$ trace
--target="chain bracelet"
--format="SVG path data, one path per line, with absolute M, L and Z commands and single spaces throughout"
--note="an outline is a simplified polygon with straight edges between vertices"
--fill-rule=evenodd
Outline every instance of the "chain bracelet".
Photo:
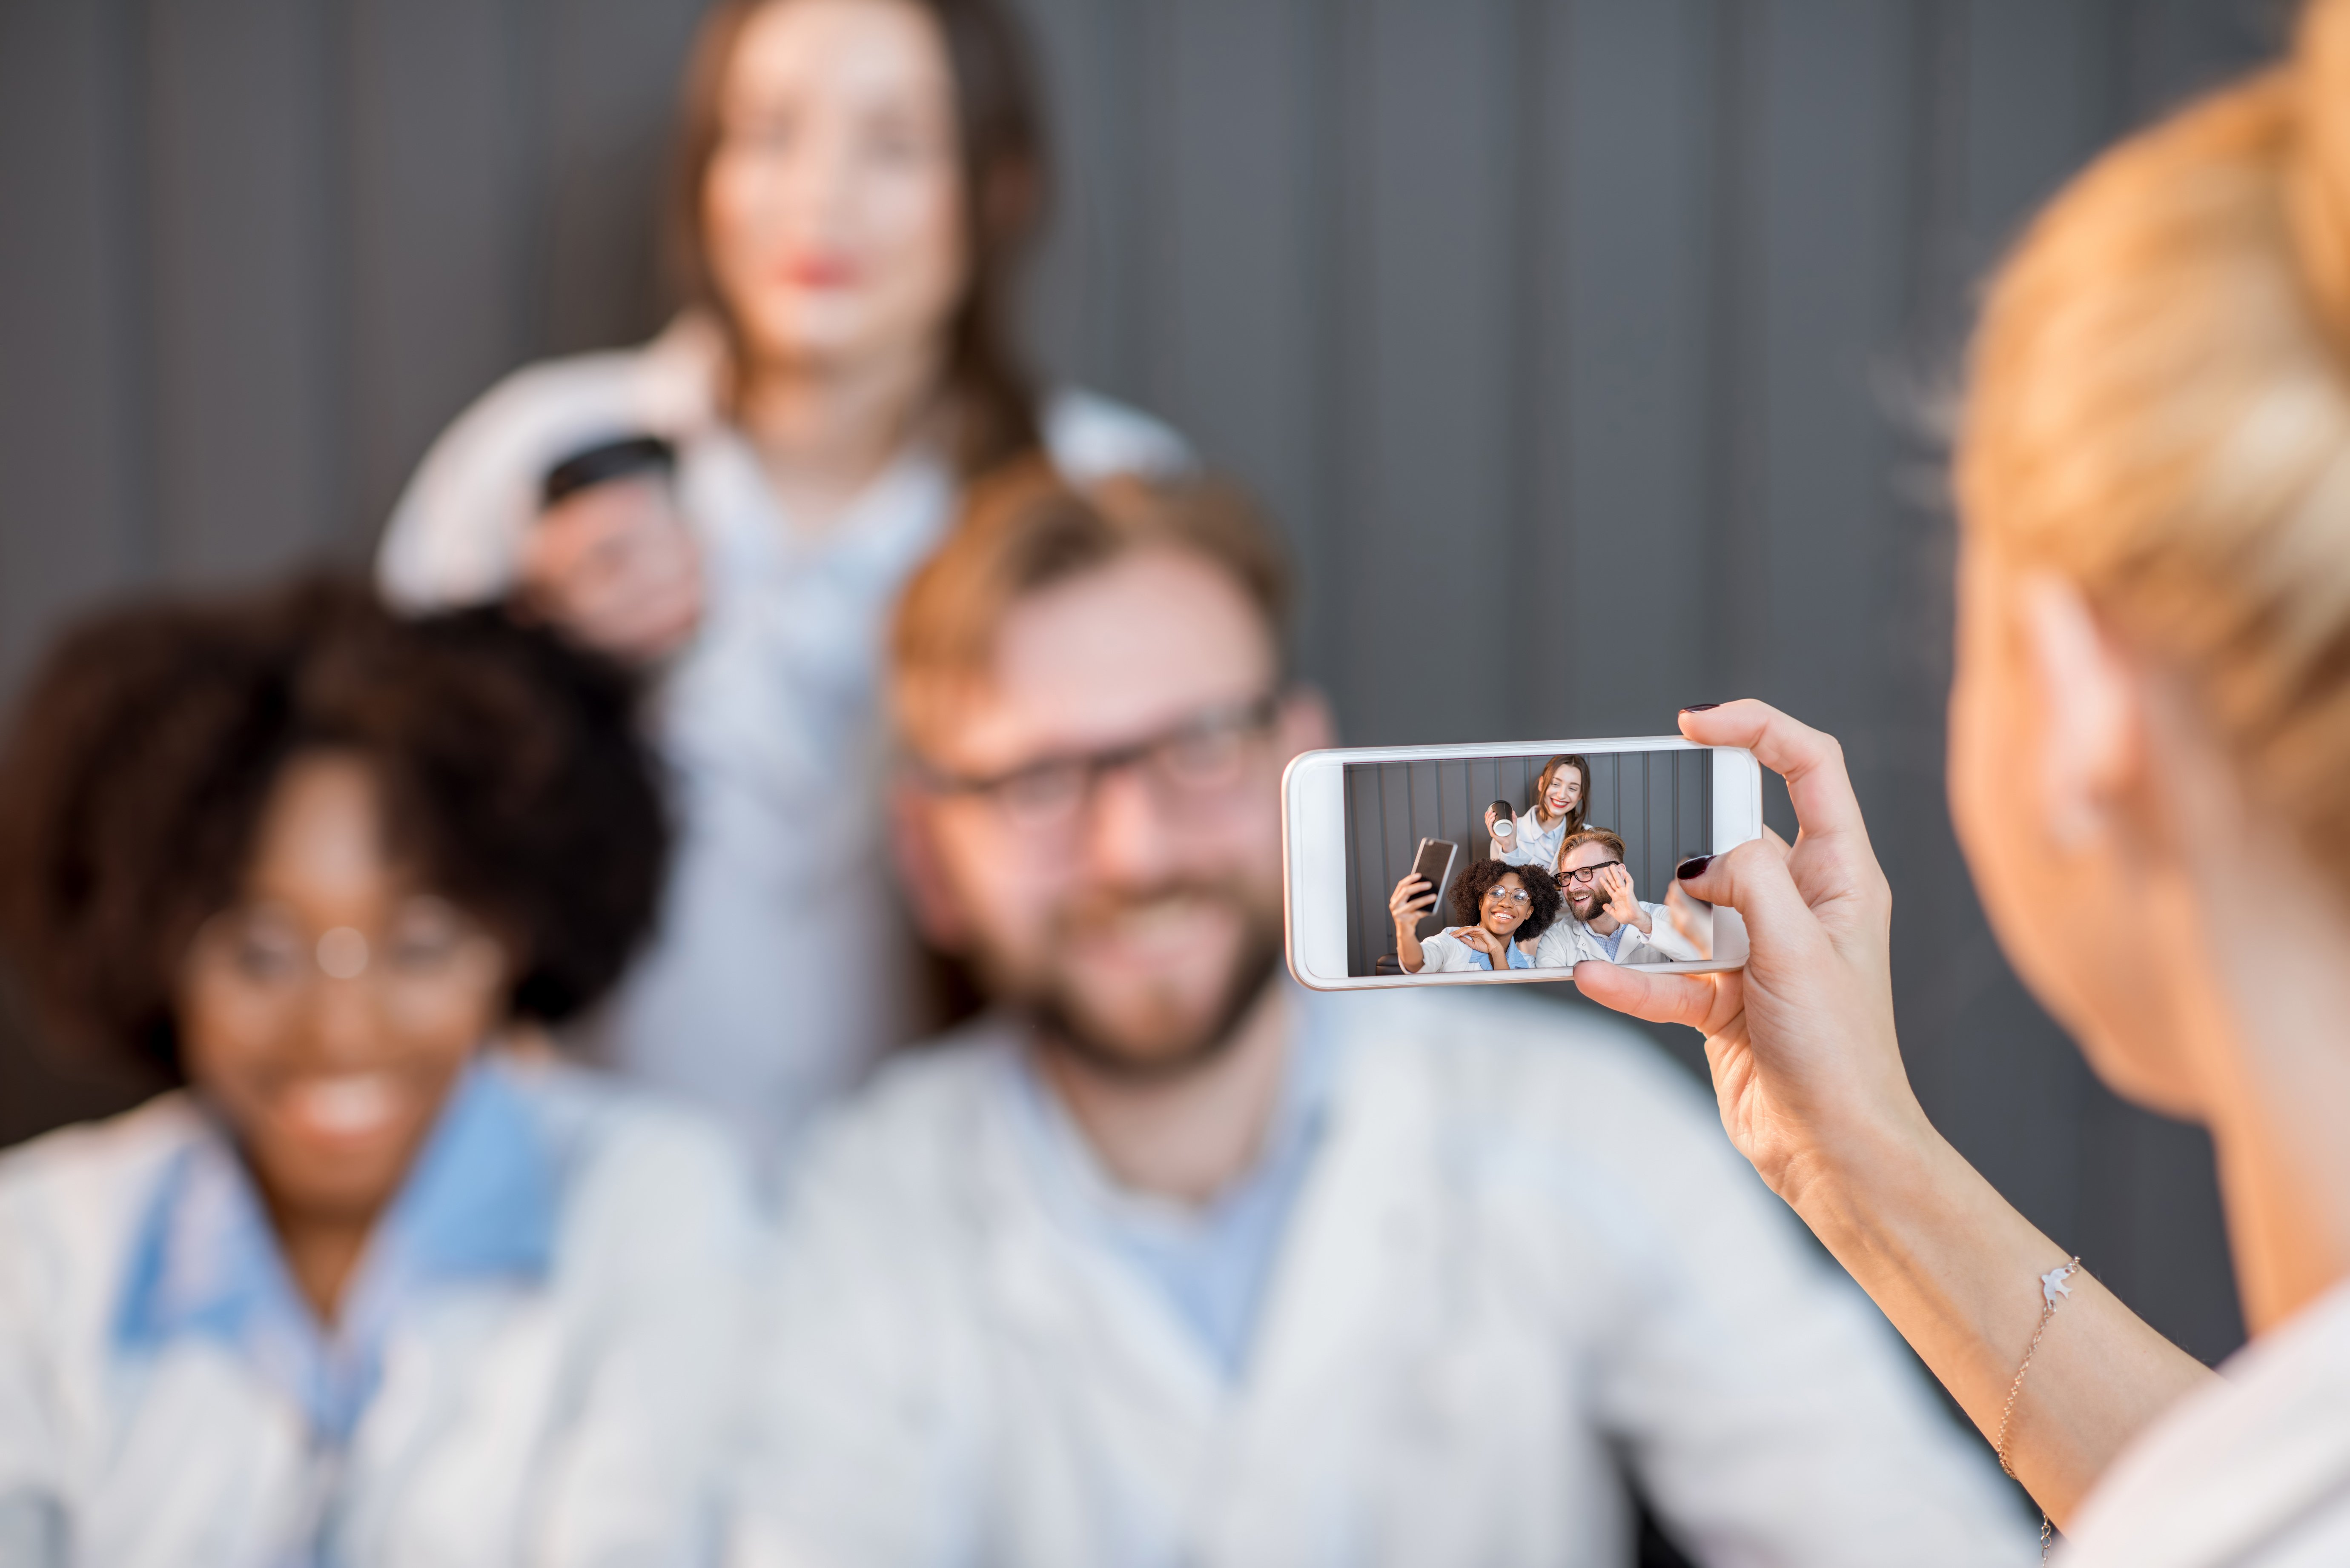
M 2082 1272 L 2078 1255 L 2039 1277 L 2043 1300 L 2040 1317 L 2015 1373 L 2004 1404 L 1994 1445 L 1995 1454 L 2003 1472 L 2010 1478 L 2018 1480 L 2008 1455 L 2009 1435 L 2014 1407 L 2026 1376 L 2058 1305 L 2070 1295 L 2070 1276 Z M 2043 1563 L 2047 1561 L 2054 1535 L 2053 1524 L 2043 1510 L 2040 1536 Z

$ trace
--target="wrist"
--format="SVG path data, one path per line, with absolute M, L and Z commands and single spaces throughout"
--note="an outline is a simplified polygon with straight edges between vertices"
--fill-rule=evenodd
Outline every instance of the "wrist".
M 1911 1106 L 1911 1114 L 1847 1128 L 1790 1158 L 1768 1183 L 1847 1268 L 1861 1255 L 1908 1252 L 1912 1232 L 1948 1226 L 1958 1190 L 1970 1179 L 1981 1179 L 1925 1117 L 1921 1108 Z

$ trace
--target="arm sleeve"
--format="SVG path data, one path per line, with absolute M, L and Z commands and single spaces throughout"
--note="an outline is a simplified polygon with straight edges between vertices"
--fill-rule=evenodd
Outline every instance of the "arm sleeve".
M 969 1291 L 947 1278 L 936 1220 L 892 1199 L 905 1170 L 882 1170 L 873 1159 L 821 1147 L 801 1173 L 793 1211 L 778 1236 L 762 1289 L 750 1435 L 734 1473 L 735 1501 L 727 1568 L 951 1568 L 974 1561 L 980 1487 L 975 1472 L 984 1394 L 970 1357 L 957 1355 L 934 1308 L 951 1309 Z
M 531 367 L 509 376 L 467 409 L 434 441 L 396 504 L 385 528 L 375 566 L 379 586 L 388 601 L 403 610 L 419 611 L 484 603 L 501 597 L 512 586 L 524 540 L 538 514 L 540 487 L 550 466 L 590 444 L 664 424 L 641 413 L 629 354 L 613 354 Z
M 1605 1194 L 1598 1223 L 1620 1268 L 1616 1326 L 1599 1367 L 1599 1411 L 1682 1547 L 1710 1568 L 1830 1568 L 1898 1563 L 1915 1568 L 2023 1564 L 2035 1560 L 2033 1534 L 1977 1437 L 1944 1412 L 1908 1353 L 1864 1295 L 1812 1249 L 1785 1211 L 1725 1141 L 1701 1097 L 1662 1061 L 1628 1061 L 1609 1091 L 1589 1096 L 1607 1107 L 1575 1131 L 1612 1168 L 1590 1189 Z
M 0 1563 L 63 1565 L 68 1560 L 67 1519 L 58 1465 L 61 1440 L 54 1421 L 54 1393 L 46 1369 L 54 1359 L 43 1351 L 39 1302 L 45 1293 L 46 1262 L 36 1233 L 24 1211 L 29 1196 L 14 1185 L 0 1194 Z
M 723 1466 L 742 1435 L 741 1372 L 748 1354 L 748 1294 L 756 1239 L 746 1177 L 718 1133 L 663 1114 L 619 1129 L 575 1201 L 599 1211 L 594 1256 L 572 1289 L 590 1303 L 589 1350 L 579 1361 L 569 1414 L 551 1442 L 533 1562 L 566 1568 L 708 1562 L 722 1526 Z

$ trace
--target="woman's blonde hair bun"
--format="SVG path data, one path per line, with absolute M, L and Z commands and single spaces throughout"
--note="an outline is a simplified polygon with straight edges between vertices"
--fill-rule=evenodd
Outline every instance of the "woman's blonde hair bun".
M 2116 633 L 2186 674 L 2263 806 L 2280 813 L 2350 890 L 2350 0 L 2314 0 L 2303 10 L 2290 58 L 2205 99 L 2105 153 L 2051 202 L 1991 281 L 1972 351 L 1955 473 L 1967 535 L 2011 565 L 2055 569 L 2079 583 Z

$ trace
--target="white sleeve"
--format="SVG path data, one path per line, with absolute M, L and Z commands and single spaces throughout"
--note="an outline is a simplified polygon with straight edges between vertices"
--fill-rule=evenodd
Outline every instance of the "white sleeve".
M 1560 1147 L 1593 1152 L 1605 1169 L 1584 1210 L 1608 1241 L 1622 1297 L 1607 1343 L 1597 1347 L 1602 1415 L 1682 1546 L 1700 1562 L 1808 1568 L 1984 1568 L 2034 1561 L 2034 1533 L 1994 1469 L 1987 1446 L 1942 1410 L 1908 1353 L 1865 1295 L 1814 1251 L 1780 1203 L 1727 1143 L 1704 1096 L 1652 1053 L 1626 1050 L 1621 1066 L 1583 1084 Z
M 548 468 L 591 443 L 650 430 L 660 421 L 645 417 L 631 351 L 533 366 L 507 377 L 470 406 L 433 442 L 395 505 L 379 548 L 376 569 L 380 588 L 392 605 L 409 612 L 481 603 L 501 597 L 512 585 L 523 543 L 538 513 L 540 488 Z
M 557 1261 L 584 1326 L 567 1416 L 548 1438 L 542 1467 L 531 1561 L 557 1568 L 590 1568 L 609 1563 L 707 1562 L 717 1547 L 725 1461 L 738 1448 L 743 1424 L 743 1368 L 749 1356 L 749 1294 L 757 1239 L 746 1176 L 722 1134 L 685 1116 L 638 1107 L 615 1125 L 567 1203 L 584 1221 L 577 1255 Z
M 1682 935 L 1673 922 L 1669 908 L 1665 904 L 1642 901 L 1639 907 L 1650 916 L 1652 929 L 1641 940 L 1659 953 L 1667 961 L 1695 961 L 1702 957 L 1694 944 Z
M 63 1441 L 56 1428 L 50 1378 L 56 1353 L 44 1348 L 40 1306 L 47 1258 L 36 1226 L 23 1210 L 35 1196 L 18 1180 L 0 1190 L 0 1563 L 62 1566 L 67 1563 L 64 1479 L 58 1469 Z
M 1472 955 L 1474 951 L 1465 942 L 1451 934 L 1455 928 L 1449 929 L 1423 940 L 1421 944 L 1424 960 L 1422 973 L 1452 972 L 1473 971 L 1480 968 Z
M 1045 442 L 1055 466 L 1068 479 L 1079 484 L 1122 473 L 1161 475 L 1187 472 L 1197 465 L 1190 446 L 1173 428 L 1135 409 L 1083 389 L 1066 388 L 1046 398 L 1041 422 Z
M 899 1199 L 906 1172 L 883 1147 L 845 1152 L 821 1139 L 796 1179 L 790 1214 L 778 1235 L 759 1311 L 750 1435 L 735 1466 L 726 1568 L 950 1568 L 973 1560 L 970 1538 L 984 1512 L 979 1472 L 985 1404 L 972 1357 L 956 1354 L 950 1315 L 972 1293 L 946 1262 L 937 1206 Z

